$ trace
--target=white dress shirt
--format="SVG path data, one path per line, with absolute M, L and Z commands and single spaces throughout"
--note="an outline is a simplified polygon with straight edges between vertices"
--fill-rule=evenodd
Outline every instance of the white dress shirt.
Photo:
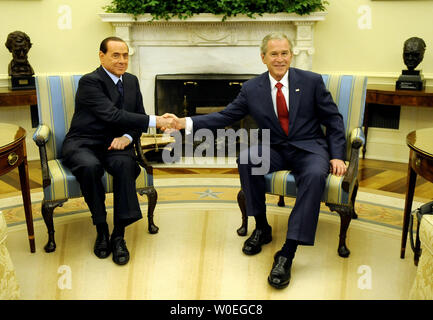
M 269 76 L 271 87 L 271 93 L 273 104 L 274 110 L 278 119 L 278 114 L 276 102 L 276 98 L 277 92 L 278 90 L 276 86 L 277 82 L 280 82 L 283 86 L 281 89 L 283 94 L 285 98 L 288 111 L 289 111 L 289 98 L 288 100 L 289 95 L 288 70 L 286 73 L 280 81 L 275 80 L 271 75 L 269 72 Z

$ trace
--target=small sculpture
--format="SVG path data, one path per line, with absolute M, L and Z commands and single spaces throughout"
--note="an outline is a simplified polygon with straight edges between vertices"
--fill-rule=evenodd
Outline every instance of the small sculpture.
M 411 37 L 404 42 L 403 51 L 403 60 L 406 66 L 407 66 L 407 70 L 402 70 L 402 74 L 396 83 L 396 89 L 417 90 L 423 90 L 425 84 L 425 80 L 424 80 L 420 70 L 414 70 L 420 64 L 424 57 L 426 45 L 423 39 L 416 37 Z
M 11 84 L 10 86 L 12 90 L 23 89 L 34 89 L 34 71 L 30 64 L 29 64 L 27 55 L 29 50 L 32 46 L 29 36 L 23 32 L 19 31 L 14 31 L 8 35 L 5 45 L 12 54 L 13 58 L 9 65 L 8 69 L 8 73 L 11 77 Z
M 423 39 L 416 37 L 412 37 L 405 41 L 404 45 L 403 54 L 403 59 L 405 64 L 409 70 L 414 70 L 420 63 L 423 59 L 426 45 Z

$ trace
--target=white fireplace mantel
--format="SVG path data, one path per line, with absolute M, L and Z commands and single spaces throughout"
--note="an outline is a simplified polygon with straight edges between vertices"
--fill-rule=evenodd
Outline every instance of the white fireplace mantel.
M 313 37 L 315 23 L 325 19 L 326 12 L 315 12 L 309 15 L 302 16 L 297 14 L 282 13 L 272 14 L 265 14 L 251 18 L 245 15 L 238 15 L 234 17 L 228 17 L 223 23 L 221 15 L 217 15 L 205 13 L 197 14 L 184 20 L 176 17 L 166 20 L 152 20 L 152 14 L 143 14 L 134 19 L 133 15 L 121 13 L 99 13 L 102 21 L 111 23 L 115 29 L 115 34 L 128 42 L 131 48 L 131 55 L 135 53 L 136 46 L 151 46 L 155 45 L 164 46 L 196 45 L 209 46 L 221 45 L 226 46 L 240 45 L 259 46 L 262 38 L 253 37 L 246 34 L 255 31 L 260 34 L 267 34 L 259 31 L 262 27 L 264 31 L 276 30 L 285 31 L 292 40 L 294 45 L 293 52 L 298 61 L 295 66 L 305 69 L 311 69 L 311 56 L 314 52 Z M 163 32 L 172 29 L 176 30 L 176 39 L 159 36 L 155 37 L 135 38 L 134 27 L 144 30 Z M 309 56 L 299 59 L 303 55 Z
M 151 14 L 142 14 L 135 19 L 133 15 L 118 13 L 103 13 L 99 14 L 102 21 L 110 23 L 114 26 L 114 34 L 127 42 L 130 48 L 131 59 L 129 71 L 139 77 L 146 113 L 154 114 L 154 100 L 155 78 L 156 74 L 179 73 L 210 73 L 259 74 L 267 70 L 260 58 L 259 47 L 264 36 L 271 32 L 283 32 L 292 40 L 294 56 L 292 62 L 292 66 L 307 70 L 312 70 L 312 56 L 315 52 L 314 43 L 314 27 L 317 22 L 325 20 L 326 12 L 316 12 L 309 15 L 302 15 L 283 13 L 257 15 L 254 19 L 242 14 L 228 18 L 222 23 L 222 15 L 216 15 L 204 13 L 185 19 L 173 18 L 169 20 L 152 20 Z

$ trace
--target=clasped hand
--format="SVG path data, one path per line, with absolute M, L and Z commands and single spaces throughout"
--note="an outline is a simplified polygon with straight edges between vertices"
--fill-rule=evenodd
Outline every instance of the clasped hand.
M 164 132 L 177 130 L 184 129 L 185 127 L 186 122 L 185 118 L 178 118 L 175 114 L 167 113 L 166 113 L 162 116 L 157 116 L 156 119 L 156 124 L 157 128 L 159 128 Z

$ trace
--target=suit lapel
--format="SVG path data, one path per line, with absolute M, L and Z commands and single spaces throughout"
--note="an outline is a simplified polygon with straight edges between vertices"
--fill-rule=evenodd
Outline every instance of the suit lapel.
M 300 82 L 295 69 L 291 68 L 289 69 L 289 135 L 290 137 L 291 130 L 290 128 L 292 128 L 295 122 L 296 116 L 299 109 L 300 98 L 301 96 L 301 91 Z
M 262 93 L 261 92 L 260 96 L 264 97 L 264 102 L 262 107 L 265 108 L 264 113 L 269 115 L 272 120 L 273 124 L 274 127 L 281 131 L 281 133 L 285 135 L 285 134 L 279 122 L 278 117 L 275 111 L 272 99 L 271 89 L 271 85 L 269 77 L 269 72 L 266 72 L 262 74 L 262 78 L 259 85 L 259 89 Z
M 266 109 L 269 109 L 269 111 L 273 111 L 274 115 L 275 114 L 274 110 L 273 105 L 270 87 L 270 83 L 268 71 L 262 75 L 262 78 L 259 85 L 259 89 L 263 92 L 262 96 L 263 96 L 265 100 L 264 103 Z
M 111 101 L 117 106 L 118 100 L 119 102 L 120 95 L 116 86 L 113 81 L 110 77 L 105 71 L 101 65 L 97 70 L 97 71 L 104 83 L 110 96 Z

